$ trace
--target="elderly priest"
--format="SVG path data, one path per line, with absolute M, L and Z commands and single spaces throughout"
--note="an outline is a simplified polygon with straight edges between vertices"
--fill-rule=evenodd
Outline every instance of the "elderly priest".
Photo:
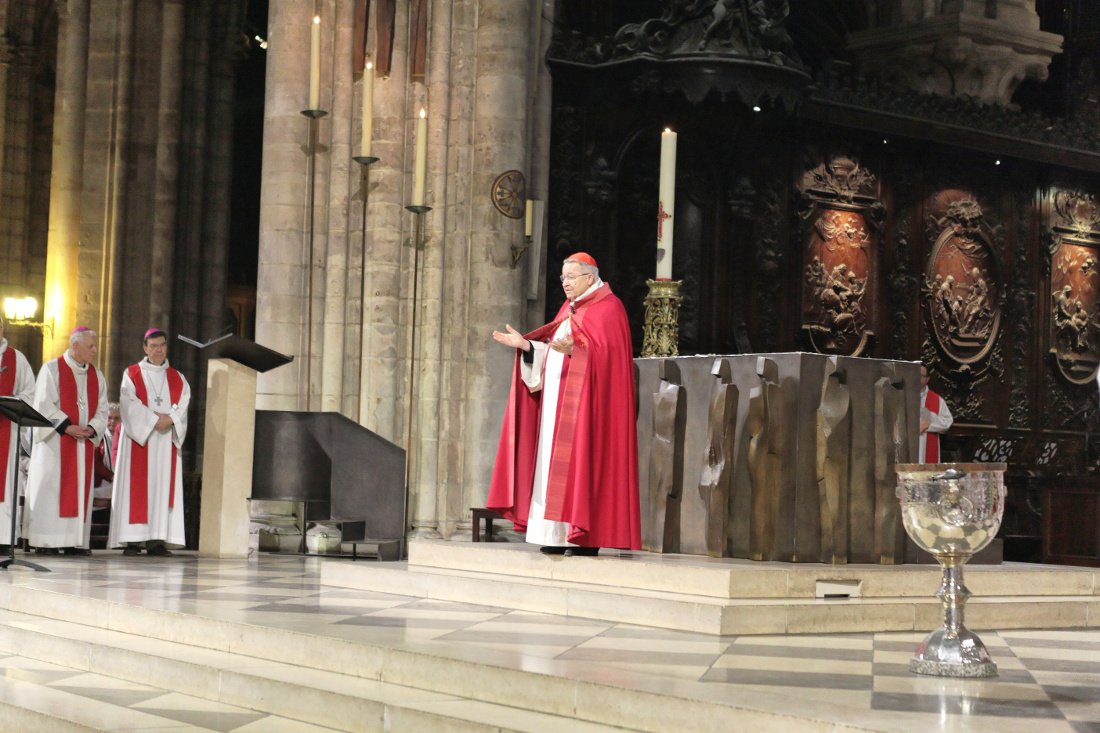
M 560 279 L 567 299 L 553 321 L 523 336 L 507 324 L 505 332 L 493 331 L 494 340 L 516 350 L 512 382 L 487 504 L 513 522 L 517 530 L 526 531 L 526 542 L 539 544 L 544 554 L 595 555 L 600 547 L 638 549 L 641 543 L 635 414 L 635 380 L 630 330 L 624 306 L 600 277 L 595 260 L 588 253 L 577 253 L 564 260 Z
M 98 352 L 96 333 L 85 327 L 79 327 L 70 335 L 70 347 L 63 355 L 44 364 L 38 375 L 33 407 L 55 425 L 51 428 L 34 428 L 34 442 L 29 469 L 26 503 L 25 538 L 39 553 L 56 553 L 60 547 L 68 554 L 89 554 L 92 482 L 94 469 L 94 450 L 104 435 L 107 422 L 107 388 L 103 373 L 93 365 Z

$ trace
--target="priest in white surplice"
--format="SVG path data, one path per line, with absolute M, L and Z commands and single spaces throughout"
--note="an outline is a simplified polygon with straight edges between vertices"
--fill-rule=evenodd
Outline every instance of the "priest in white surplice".
M 98 352 L 96 333 L 85 327 L 78 327 L 70 337 L 70 347 L 63 355 L 44 364 L 38 375 L 33 407 L 54 424 L 54 428 L 34 428 L 34 442 L 29 469 L 23 534 L 38 553 L 56 553 L 60 547 L 68 554 L 89 554 L 90 522 L 94 451 L 106 430 L 107 418 L 107 386 L 103 374 L 93 365 Z
M 181 447 L 186 436 L 190 388 L 185 378 L 167 363 L 167 334 L 156 328 L 148 330 L 143 339 L 145 359 L 124 371 L 120 392 L 120 406 L 122 423 L 111 505 L 112 509 L 108 541 L 108 548 L 124 547 L 124 555 L 139 555 L 143 541 L 149 555 L 171 555 L 165 544 L 181 546 L 185 545 Z
M 16 484 L 12 484 L 13 468 L 18 466 L 19 460 L 18 430 L 16 425 L 0 416 L 0 553 L 8 553 L 11 540 L 11 508 L 15 503 L 19 472 L 13 472 Z M 0 314 L 0 396 L 16 397 L 30 404 L 34 398 L 35 380 L 33 370 L 23 354 L 9 345 L 4 336 L 5 321 Z M 16 524 L 15 539 L 20 537 L 20 529 Z

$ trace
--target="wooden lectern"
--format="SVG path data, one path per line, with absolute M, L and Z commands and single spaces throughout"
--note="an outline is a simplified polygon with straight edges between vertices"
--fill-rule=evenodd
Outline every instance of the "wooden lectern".
M 208 358 L 206 409 L 204 441 L 199 546 L 199 556 L 226 558 L 245 558 L 248 553 L 250 519 L 248 501 L 252 487 L 257 375 L 291 362 L 293 357 L 284 355 L 236 335 L 227 335 L 203 344 L 181 336 L 180 340 L 197 347 Z

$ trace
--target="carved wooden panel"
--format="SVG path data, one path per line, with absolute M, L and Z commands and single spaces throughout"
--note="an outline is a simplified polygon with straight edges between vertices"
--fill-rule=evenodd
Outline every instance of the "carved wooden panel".
M 1054 196 L 1055 221 L 1050 235 L 1050 285 L 1051 301 L 1050 334 L 1051 352 L 1058 370 L 1065 379 L 1076 384 L 1085 384 L 1094 380 L 1100 360 L 1100 336 L 1098 332 L 1097 314 L 1100 309 L 1100 235 L 1100 207 L 1094 197 L 1075 191 L 1057 191 Z
M 965 198 L 950 203 L 946 215 L 934 223 L 938 232 L 930 254 L 926 272 L 926 296 L 932 335 L 944 355 L 958 365 L 972 365 L 988 357 L 997 337 L 1001 316 L 1001 273 L 989 229 L 984 221 L 981 207 L 974 199 Z
M 864 352 L 873 333 L 874 276 L 878 242 L 881 205 L 876 196 L 876 177 L 852 157 L 838 156 L 806 172 L 802 179 L 803 215 L 806 225 L 803 231 L 802 328 L 813 350 L 817 352 L 856 356 Z

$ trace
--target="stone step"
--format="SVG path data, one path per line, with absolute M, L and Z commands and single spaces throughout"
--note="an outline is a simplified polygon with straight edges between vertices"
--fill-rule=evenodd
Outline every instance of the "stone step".
M 548 556 L 521 546 L 479 545 L 417 541 L 410 544 L 408 563 L 365 566 L 353 563 L 328 563 L 321 568 L 323 584 L 448 601 L 485 604 L 512 609 L 711 634 L 841 633 L 855 631 L 929 631 L 942 623 L 941 603 L 934 596 L 941 578 L 937 567 L 815 566 L 726 562 L 685 556 L 575 557 Z M 1015 564 L 1011 566 L 979 566 L 967 571 L 967 583 L 975 594 L 967 606 L 966 622 L 973 628 L 1062 628 L 1100 625 L 1100 584 L 1096 570 Z M 853 598 L 816 598 L 824 582 L 826 590 L 852 592 Z M 683 583 L 673 582 L 678 573 Z
M 13 585 L 0 603 L 0 649 L 27 657 L 278 716 L 336 730 L 386 730 L 507 731 L 601 733 L 613 731 L 661 732 L 678 729 L 688 720 L 696 731 L 766 730 L 789 721 L 789 711 L 774 701 L 691 699 L 670 695 L 655 677 L 653 688 L 629 689 L 615 685 L 616 675 L 594 666 L 591 679 L 570 678 L 483 661 L 321 636 Z M 874 729 L 848 723 L 850 710 L 815 703 L 814 720 L 800 721 L 800 731 L 865 731 Z M 62 716 L 52 714 L 67 725 L 42 730 L 78 730 L 96 725 L 76 712 Z M 23 716 L 48 715 L 50 710 L 21 710 Z M 0 698 L 0 710 L 11 705 Z
M 0 610 L 0 651 L 96 674 L 264 713 L 333 731 L 418 730 L 535 732 L 567 729 L 593 733 L 607 733 L 624 729 L 491 703 L 472 701 L 461 696 L 381 682 L 313 667 L 317 660 L 298 659 L 296 663 L 280 662 L 73 623 Z M 94 729 L 108 714 L 93 704 L 84 709 L 68 711 L 65 722 Z M 60 722 L 56 706 L 47 702 L 44 710 L 29 711 Z M 154 720 L 137 712 L 140 723 L 152 729 Z M 116 607 L 114 616 L 124 610 Z

